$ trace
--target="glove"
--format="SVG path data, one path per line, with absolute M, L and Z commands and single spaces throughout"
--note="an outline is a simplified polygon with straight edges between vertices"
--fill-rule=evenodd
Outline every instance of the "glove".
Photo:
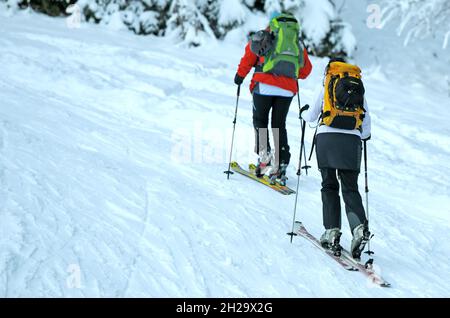
M 234 83 L 237 85 L 241 85 L 243 82 L 244 78 L 238 75 L 238 74 L 237 72 L 234 79 Z
M 371 135 L 370 134 L 367 138 L 363 138 L 362 141 L 369 141 L 371 139 Z
M 300 117 L 301 117 L 303 112 L 309 109 L 309 105 L 308 104 L 304 106 L 300 109 Z

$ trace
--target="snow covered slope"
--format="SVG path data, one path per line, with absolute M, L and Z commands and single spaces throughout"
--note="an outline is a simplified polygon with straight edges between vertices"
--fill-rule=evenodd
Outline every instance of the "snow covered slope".
M 215 44 L 207 49 L 186 50 L 161 39 L 110 31 L 91 25 L 75 30 L 66 29 L 64 20 L 24 14 L 8 17 L 0 13 L 0 293 L 4 297 L 64 296 L 241 297 L 317 297 L 365 297 L 450 296 L 450 191 L 448 177 L 450 173 L 450 128 L 441 113 L 450 100 L 443 90 L 413 82 L 401 86 L 378 70 L 370 68 L 365 74 L 368 98 L 373 114 L 373 136 L 369 151 L 371 222 L 377 269 L 394 286 L 390 289 L 374 288 L 362 275 L 345 271 L 307 242 L 298 238 L 290 245 L 286 232 L 290 230 L 294 200 L 238 175 L 227 181 L 223 171 L 226 166 L 236 90 L 231 81 L 243 48 L 229 44 Z M 301 180 L 298 218 L 316 235 L 321 235 L 320 177 L 315 168 Z M 237 126 L 235 159 L 244 164 L 252 160 L 251 97 L 246 88 L 241 98 Z M 293 157 L 289 172 L 289 185 L 295 188 L 300 128 L 295 101 L 287 120 Z M 321 78 L 325 61 L 314 59 L 314 74 L 302 84 L 302 103 L 311 103 Z M 343 242 L 348 247 L 350 234 L 345 220 Z M 309 148 L 313 130 L 309 128 L 307 139 Z

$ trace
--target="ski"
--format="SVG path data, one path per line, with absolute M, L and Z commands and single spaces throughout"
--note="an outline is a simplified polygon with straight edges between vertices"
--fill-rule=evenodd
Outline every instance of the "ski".
M 357 260 L 353 258 L 350 252 L 344 249 L 342 249 L 342 255 L 341 257 L 345 259 L 348 263 L 355 267 L 360 272 L 368 278 L 369 278 L 371 282 L 382 287 L 391 287 L 391 284 L 389 283 L 385 280 L 378 274 L 374 271 L 373 266 L 373 259 L 370 259 L 364 264 Z
M 248 171 L 244 169 L 236 162 L 232 162 L 231 165 L 231 169 L 236 172 L 245 176 L 249 177 L 249 178 L 265 185 L 271 188 L 276 191 L 285 195 L 295 194 L 296 192 L 288 187 L 280 185 L 279 183 L 271 184 L 268 176 L 264 175 L 263 177 L 259 178 L 254 174 L 254 170 L 252 170 Z
M 282 180 L 274 176 L 273 179 L 269 177 L 266 175 L 262 176 L 271 184 L 273 185 L 275 184 L 280 186 L 281 187 L 286 187 L 286 182 L 287 178 L 285 177 L 283 181 L 285 183 L 282 183 Z M 249 164 L 248 171 L 256 175 L 256 169 L 257 169 L 256 165 L 253 164 Z
M 364 275 L 369 278 L 371 282 L 381 287 L 390 287 L 391 285 L 378 274 L 374 271 L 373 266 L 373 259 L 370 259 L 366 264 L 362 264 L 362 263 L 356 260 L 351 256 L 350 252 L 343 248 L 341 250 L 341 256 L 339 257 L 335 256 L 333 251 L 323 248 L 320 243 L 318 239 L 308 232 L 302 223 L 298 221 L 295 222 L 296 230 L 295 229 L 296 234 L 305 238 L 311 242 L 317 247 L 323 251 L 341 265 L 341 266 L 350 271 L 356 271 L 360 272 Z
M 338 256 L 335 256 L 333 251 L 329 249 L 323 248 L 320 242 L 320 241 L 307 231 L 305 227 L 304 227 L 302 223 L 297 221 L 295 224 L 296 228 L 296 229 L 295 233 L 300 236 L 303 237 L 309 241 L 315 246 L 329 256 L 345 269 L 351 271 L 358 271 L 358 269 L 354 266 L 350 264 L 342 258 Z

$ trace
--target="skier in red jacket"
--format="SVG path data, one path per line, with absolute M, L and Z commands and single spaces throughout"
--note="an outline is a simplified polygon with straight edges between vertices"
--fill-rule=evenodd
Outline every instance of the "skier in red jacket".
M 236 85 L 241 85 L 244 79 L 253 67 L 255 69 L 250 86 L 250 90 L 253 96 L 253 125 L 255 129 L 255 152 L 259 155 L 256 173 L 258 177 L 262 177 L 268 171 L 271 179 L 281 179 L 285 184 L 286 176 L 286 169 L 289 163 L 291 157 L 286 128 L 286 120 L 290 105 L 294 96 L 298 93 L 298 83 L 296 78 L 277 75 L 263 71 L 265 57 L 254 53 L 264 51 L 265 47 L 255 47 L 252 42 L 256 36 L 264 36 L 271 33 L 269 28 L 256 33 L 246 46 L 245 53 L 240 62 L 234 81 Z M 312 65 L 309 59 L 307 51 L 299 41 L 299 46 L 303 51 L 303 66 L 299 70 L 297 78 L 304 79 L 308 77 L 312 70 Z M 272 108 L 272 113 L 271 124 L 275 146 L 275 152 L 276 158 L 274 159 L 270 148 L 268 132 L 269 113 Z M 260 41 L 262 46 L 266 45 L 265 41 Z

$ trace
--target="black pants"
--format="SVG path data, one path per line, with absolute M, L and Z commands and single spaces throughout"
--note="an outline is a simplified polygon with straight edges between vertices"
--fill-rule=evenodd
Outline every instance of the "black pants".
M 275 153 L 278 158 L 277 162 L 281 163 L 282 162 L 288 164 L 290 160 L 290 155 L 286 127 L 286 120 L 290 105 L 293 97 L 268 96 L 254 93 L 253 96 L 253 123 L 255 130 L 255 151 L 258 155 L 261 151 L 270 150 L 269 138 L 268 131 L 269 113 L 272 108 L 271 124 L 275 145 Z
M 337 177 L 337 171 L 340 178 L 342 189 L 342 193 L 345 205 L 348 220 L 352 233 L 354 228 L 366 221 L 365 213 L 358 187 L 358 178 L 359 172 L 350 170 L 339 170 L 327 168 L 321 169 L 322 179 L 322 187 L 323 217 L 324 225 L 326 229 L 337 228 L 341 228 L 341 209 L 339 193 L 339 183 Z

